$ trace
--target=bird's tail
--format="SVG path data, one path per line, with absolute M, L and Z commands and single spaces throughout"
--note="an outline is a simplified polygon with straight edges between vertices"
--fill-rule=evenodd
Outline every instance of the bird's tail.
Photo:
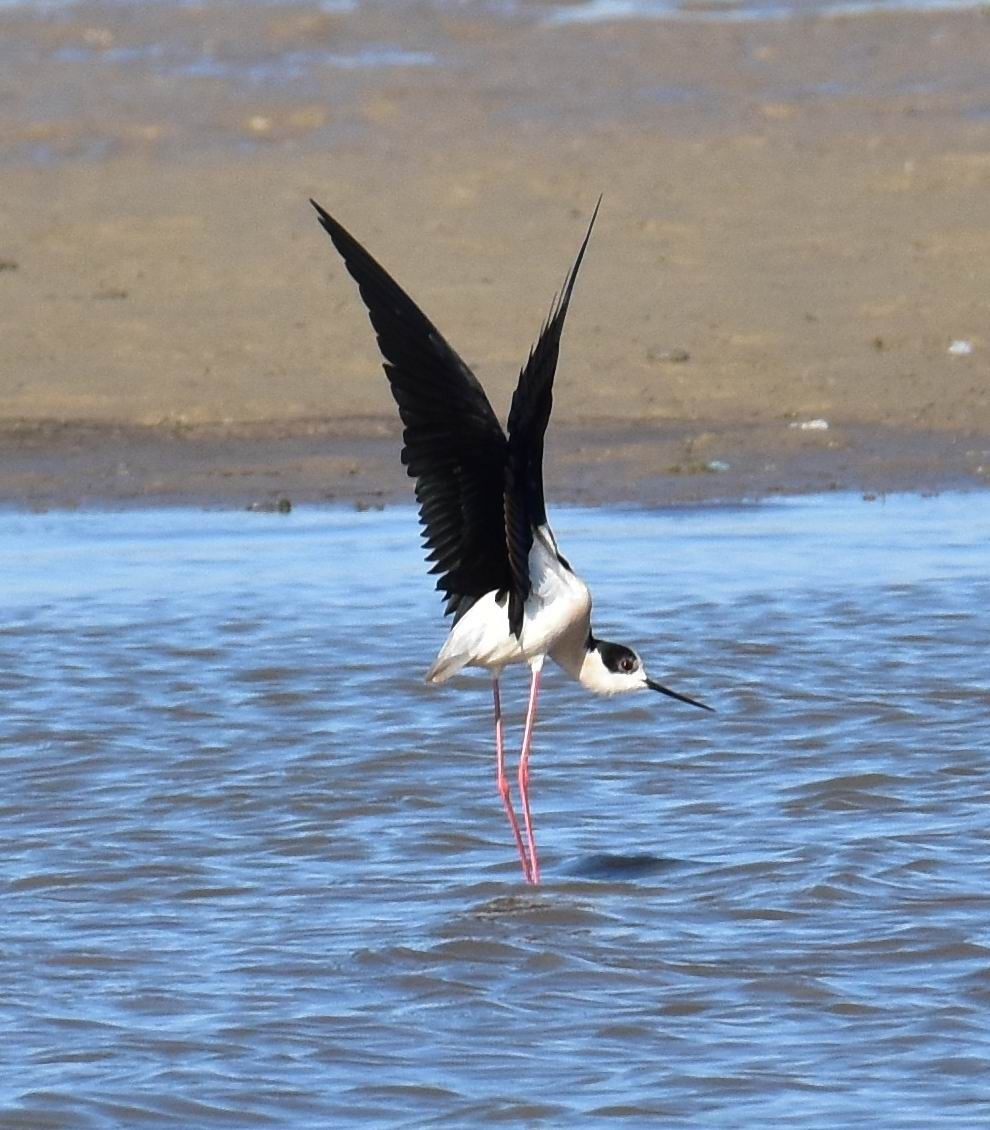
M 440 652 L 434 662 L 426 673 L 425 680 L 428 684 L 438 685 L 446 681 L 467 665 L 468 657 L 462 654 L 448 652 L 445 646 Z

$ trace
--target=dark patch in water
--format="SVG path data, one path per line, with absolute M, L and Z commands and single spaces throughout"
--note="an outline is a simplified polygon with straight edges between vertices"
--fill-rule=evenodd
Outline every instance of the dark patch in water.
M 567 869 L 567 874 L 577 877 L 598 880 L 631 880 L 653 875 L 670 870 L 680 865 L 681 861 L 662 857 L 647 853 L 624 854 L 600 853 L 583 858 Z

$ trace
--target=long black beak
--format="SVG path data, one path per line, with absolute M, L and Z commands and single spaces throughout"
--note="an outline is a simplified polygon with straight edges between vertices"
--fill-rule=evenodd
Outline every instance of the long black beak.
M 674 699 L 710 712 L 715 712 L 713 708 L 699 701 L 674 691 L 650 679 L 646 679 L 646 684 L 649 689 L 659 692 Z

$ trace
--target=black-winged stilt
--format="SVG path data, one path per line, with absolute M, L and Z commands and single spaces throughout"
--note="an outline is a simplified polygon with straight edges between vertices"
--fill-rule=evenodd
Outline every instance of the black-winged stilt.
M 561 555 L 547 519 L 542 472 L 544 437 L 552 406 L 552 389 L 562 330 L 573 288 L 600 204 L 599 200 L 574 264 L 521 373 L 510 407 L 506 436 L 477 378 L 412 300 L 358 242 L 315 201 L 310 201 L 358 287 L 377 336 L 386 374 L 404 426 L 402 460 L 415 483 L 425 544 L 454 625 L 425 679 L 440 684 L 468 665 L 486 668 L 493 677 L 497 783 L 527 882 L 539 883 L 540 871 L 529 801 L 529 762 L 542 668 L 548 656 L 590 691 L 606 695 L 649 689 L 709 711 L 711 707 L 649 679 L 639 656 L 630 647 L 597 639 L 592 632 L 590 591 Z M 515 816 L 505 770 L 499 675 L 508 663 L 528 663 L 531 682 L 518 774 L 526 841 Z

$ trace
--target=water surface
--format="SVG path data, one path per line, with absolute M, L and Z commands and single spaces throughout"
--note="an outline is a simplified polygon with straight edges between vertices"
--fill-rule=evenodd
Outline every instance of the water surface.
M 0 1125 L 5 1127 L 587 1125 L 746 1127 L 979 1127 L 990 1121 L 990 889 L 988 679 L 990 495 L 867 501 L 846 497 L 674 512 L 561 510 L 555 523 L 564 551 L 594 587 L 599 634 L 638 646 L 654 676 L 716 705 L 715 717 L 651 694 L 599 701 L 548 671 L 534 757 L 533 797 L 546 881 L 537 892 L 523 887 L 494 786 L 489 691 L 483 675 L 437 691 L 420 680 L 443 636 L 439 607 L 421 563 L 413 511 L 300 510 L 288 516 L 177 511 L 0 516 L 0 828 L 6 922 L 0 940 Z M 505 681 L 517 744 L 526 687 L 521 672 Z
M 818 14 L 853 15 L 871 12 L 904 10 L 931 11 L 982 8 L 987 0 L 561 0 L 557 4 L 546 0 L 425 0 L 387 0 L 398 17 L 418 8 L 443 12 L 471 10 L 512 20 L 521 19 L 538 23 L 608 21 L 627 18 L 665 20 L 753 20 L 786 18 Z M 242 5 L 234 0 L 96 0 L 101 6 L 134 9 L 152 4 L 162 8 L 234 8 Z M 32 10 L 45 14 L 93 6 L 94 0 L 0 0 L 0 8 Z M 373 11 L 387 6 L 373 0 L 324 0 L 306 5 L 319 11 L 340 14 L 365 8 Z M 300 0 L 248 0 L 252 6 L 300 8 Z

